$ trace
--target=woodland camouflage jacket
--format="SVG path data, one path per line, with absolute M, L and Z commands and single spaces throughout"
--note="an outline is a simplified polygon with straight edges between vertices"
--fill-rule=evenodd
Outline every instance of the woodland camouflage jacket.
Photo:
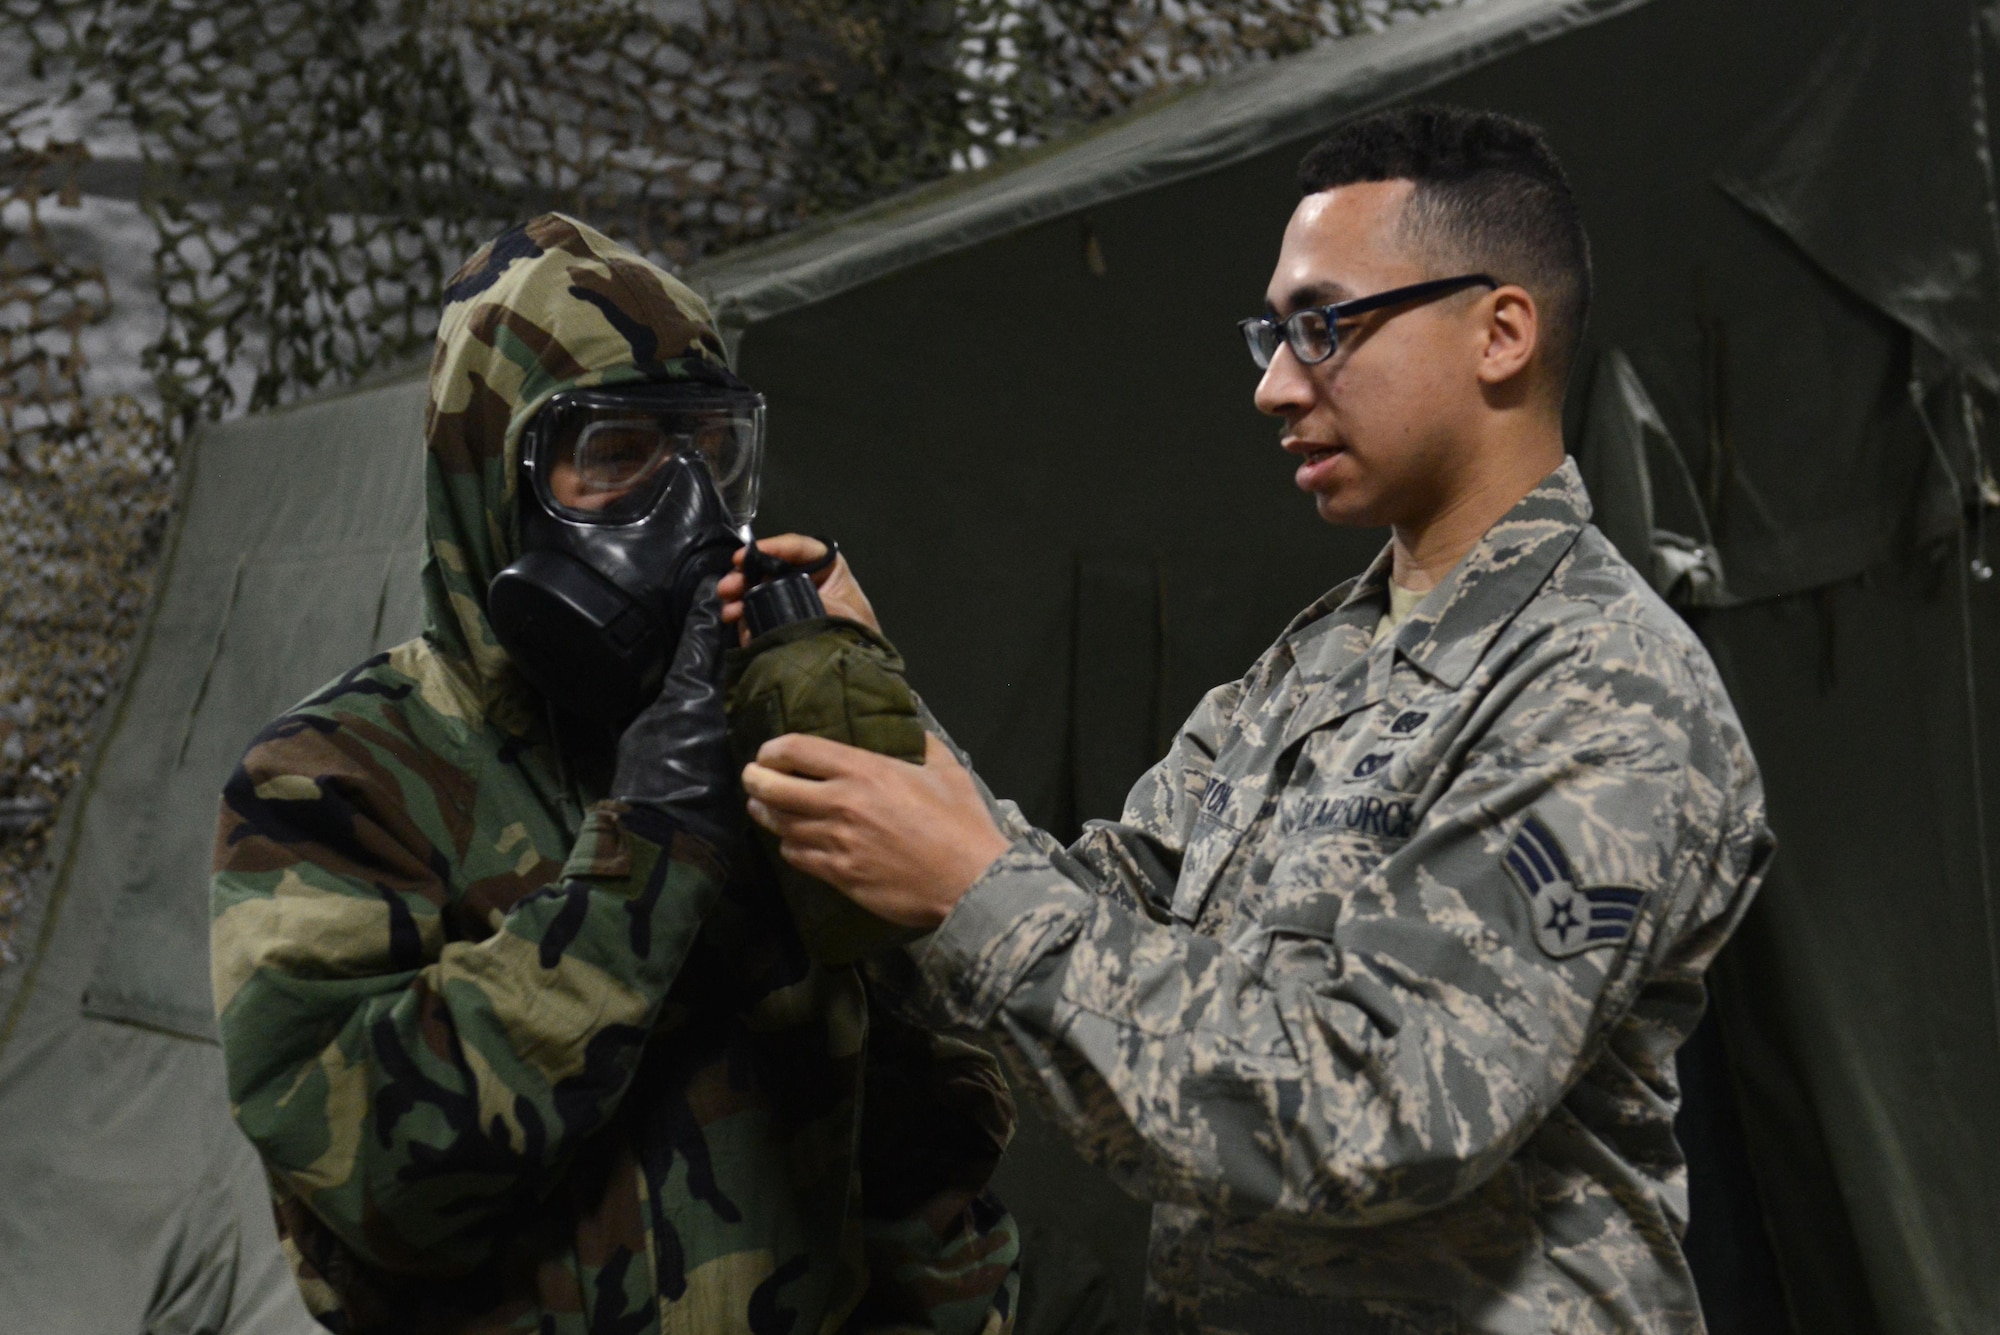
M 1686 1177 L 1672 1128 L 1678 1097 L 1673 1056 L 1704 1008 L 1703 971 L 1746 907 L 1772 851 L 1754 759 L 1702 645 L 1592 526 L 1575 466 L 1566 462 L 1500 521 L 1393 635 L 1371 644 L 1385 601 L 1387 560 L 1302 613 L 1241 680 L 1212 691 L 1128 799 L 1121 823 L 1094 825 L 1067 851 L 1008 812 L 1017 841 L 914 955 L 913 1002 L 935 1020 L 994 1032 L 1081 1149 L 1155 1207 L 1148 1328 L 1160 1331 L 1380 1331 L 1401 1335 L 1697 1333 L 1702 1317 L 1678 1240 L 1686 1221 Z
M 213 978 L 234 1114 L 270 1169 L 282 1239 L 312 1312 L 335 1331 L 521 1330 L 550 1335 L 887 1330 L 998 1332 L 1009 1326 L 1017 1242 L 1013 1221 L 980 1192 L 1011 1130 L 1012 1109 L 989 1057 L 876 1014 L 857 972 L 810 964 L 769 879 L 651 813 L 597 800 L 566 772 L 536 701 L 514 674 L 484 615 L 484 589 L 512 555 L 518 431 L 548 395 L 570 386 L 687 374 L 688 357 L 720 358 L 705 308 L 686 287 L 588 228 L 553 214 L 507 232 L 475 256 L 450 286 L 430 383 L 424 635 L 355 668 L 267 727 L 224 792 L 212 902 Z

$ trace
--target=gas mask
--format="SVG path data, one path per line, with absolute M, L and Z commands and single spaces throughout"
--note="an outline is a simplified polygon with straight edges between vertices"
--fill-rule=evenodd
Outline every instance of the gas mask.
M 655 698 L 687 614 L 704 580 L 725 574 L 756 506 L 764 427 L 764 400 L 720 370 L 703 381 L 629 383 L 560 392 L 545 403 L 522 431 L 518 559 L 495 577 L 488 591 L 488 613 L 496 635 L 526 679 L 563 712 L 622 726 Z

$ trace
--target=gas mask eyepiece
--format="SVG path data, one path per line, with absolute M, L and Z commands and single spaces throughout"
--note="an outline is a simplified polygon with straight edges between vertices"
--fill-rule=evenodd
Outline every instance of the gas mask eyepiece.
M 519 559 L 498 574 L 488 590 L 488 612 L 497 637 L 529 682 L 562 710 L 621 726 L 649 703 L 657 692 L 685 619 L 705 580 L 727 572 L 740 530 L 754 516 L 764 440 L 764 399 L 727 377 L 731 383 L 650 382 L 570 391 L 551 397 L 522 431 Z
M 696 457 L 706 466 L 734 527 L 749 523 L 756 511 L 765 425 L 764 398 L 754 393 L 670 382 L 569 391 L 550 398 L 523 433 L 522 461 L 544 510 L 565 521 L 588 526 L 618 526 L 647 522 L 670 484 L 670 462 L 677 458 Z

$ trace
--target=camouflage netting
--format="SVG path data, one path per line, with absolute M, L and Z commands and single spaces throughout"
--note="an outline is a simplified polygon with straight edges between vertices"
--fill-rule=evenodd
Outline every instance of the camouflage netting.
M 49 238 L 43 219 L 50 206 L 74 205 L 75 172 L 86 156 L 78 144 L 23 145 L 18 115 L 0 121 L 0 554 L 0 633 L 7 650 L 0 658 L 0 965 L 15 958 L 9 929 L 21 910 L 29 870 L 40 860 L 50 817 L 85 756 L 88 729 L 118 677 L 150 592 L 154 556 L 166 516 L 172 467 L 156 418 L 127 395 L 89 397 L 84 388 L 81 334 L 108 314 L 108 290 L 101 272 L 67 262 Z
M 0 966 L 56 806 L 77 776 L 101 704 L 115 688 L 144 608 L 170 505 L 175 448 L 199 422 L 267 406 L 419 356 L 432 335 L 441 282 L 478 240 L 507 220 L 554 206 L 574 213 L 676 266 L 1037 143 L 1177 84 L 1452 5 L 1459 0 L 747 0 L 0 0 L 0 46 L 33 55 L 28 100 L 0 110 L 0 547 L 7 555 L 0 682 Z M 74 208 L 89 149 L 48 131 L 81 107 L 111 141 L 136 142 L 139 161 L 124 163 L 155 236 L 154 283 L 164 320 L 147 338 L 150 397 L 93 393 L 81 331 L 113 316 L 103 273 L 66 257 L 46 226 L 52 210 Z

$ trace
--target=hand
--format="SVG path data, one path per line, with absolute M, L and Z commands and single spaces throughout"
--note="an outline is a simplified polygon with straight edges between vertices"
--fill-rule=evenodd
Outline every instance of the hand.
M 720 604 L 710 580 L 689 612 L 657 700 L 638 715 L 620 738 L 610 796 L 627 803 L 663 811 L 682 827 L 721 847 L 733 842 L 740 825 L 734 761 L 728 742 L 722 687 L 726 631 L 720 620 Z
M 827 613 L 853 620 L 880 634 L 882 630 L 870 603 L 842 554 L 832 565 L 811 575 Z M 827 546 L 818 539 L 798 534 L 787 534 L 756 541 L 759 550 L 794 565 L 804 565 L 824 557 Z M 717 591 L 722 602 L 721 617 L 724 624 L 741 624 L 745 583 L 741 568 L 745 552 L 740 549 L 733 556 L 734 569 L 722 577 Z M 747 631 L 739 630 L 740 637 L 747 642 Z
M 779 837 L 781 854 L 794 868 L 830 884 L 879 918 L 928 931 L 943 921 L 971 885 L 1010 847 L 966 769 L 934 735 L 927 738 L 926 762 L 921 766 L 803 734 L 786 734 L 765 743 L 741 775 L 750 817 Z

